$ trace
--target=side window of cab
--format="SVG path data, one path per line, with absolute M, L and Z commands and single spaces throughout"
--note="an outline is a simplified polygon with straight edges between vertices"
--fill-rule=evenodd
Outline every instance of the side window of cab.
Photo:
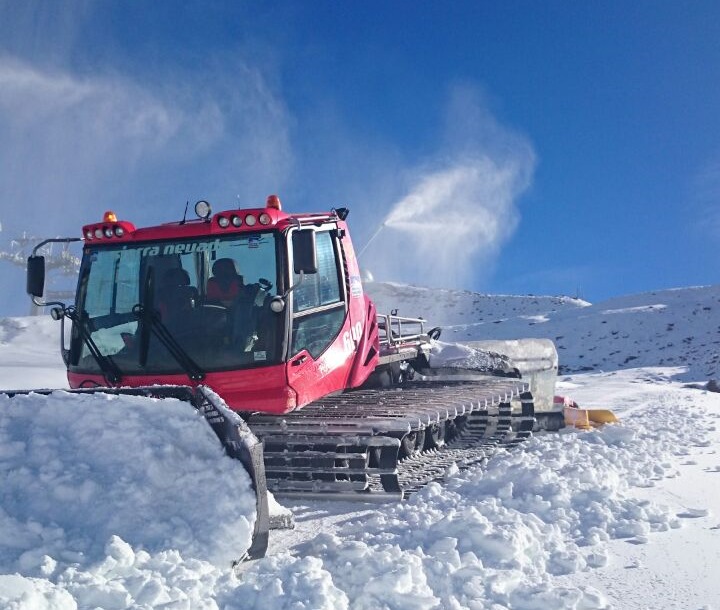
M 293 320 L 291 346 L 291 356 L 305 349 L 316 359 L 334 340 L 342 327 L 346 314 L 346 309 L 341 272 L 342 267 L 338 245 L 333 231 L 328 230 L 316 232 L 316 249 L 318 273 L 305 275 L 301 283 L 299 275 L 294 275 L 293 281 L 296 288 L 293 294 Z

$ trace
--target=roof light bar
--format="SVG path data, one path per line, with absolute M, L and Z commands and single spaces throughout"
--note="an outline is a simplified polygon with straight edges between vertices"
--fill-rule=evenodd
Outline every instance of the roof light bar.
M 82 230 L 82 235 L 85 240 L 105 240 L 123 238 L 129 237 L 136 229 L 131 223 L 123 221 L 117 221 L 110 222 L 106 219 L 114 215 L 110 212 L 106 212 L 105 216 L 106 220 L 102 223 L 93 224 L 84 226 Z

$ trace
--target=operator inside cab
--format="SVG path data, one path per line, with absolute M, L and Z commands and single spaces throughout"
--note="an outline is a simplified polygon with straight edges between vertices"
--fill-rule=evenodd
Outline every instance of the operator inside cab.
M 207 297 L 208 301 L 214 301 L 226 307 L 231 307 L 238 297 L 241 289 L 244 285 L 243 275 L 238 274 L 236 264 L 234 260 L 229 258 L 220 258 L 213 263 L 212 270 L 213 276 L 207 280 Z
M 206 298 L 208 303 L 220 305 L 228 310 L 227 336 L 231 345 L 239 346 L 241 351 L 248 352 L 255 350 L 265 342 L 271 333 L 267 327 L 273 323 L 268 314 L 266 303 L 271 284 L 268 280 L 261 278 L 255 284 L 245 284 L 243 276 L 239 274 L 236 261 L 231 258 L 219 258 L 212 265 L 212 275 L 208 280 L 206 287 Z

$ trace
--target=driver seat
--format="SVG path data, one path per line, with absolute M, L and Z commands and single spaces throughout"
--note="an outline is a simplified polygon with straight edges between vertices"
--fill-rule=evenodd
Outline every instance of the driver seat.
M 197 289 L 190 285 L 190 280 L 188 272 L 184 269 L 180 267 L 167 269 L 163 275 L 159 286 L 161 299 L 159 306 L 161 318 L 164 322 L 171 321 L 175 321 L 194 309 L 198 299 Z

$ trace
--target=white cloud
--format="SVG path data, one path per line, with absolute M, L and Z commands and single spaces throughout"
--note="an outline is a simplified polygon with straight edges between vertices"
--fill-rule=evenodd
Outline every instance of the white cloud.
M 82 75 L 67 69 L 42 67 L 7 55 L 0 57 L 0 222 L 4 223 L 3 242 L 25 231 L 40 236 L 77 235 L 82 225 L 97 218 L 107 209 L 114 209 L 123 217 L 139 225 L 168 221 L 182 216 L 185 199 L 208 198 L 219 208 L 242 204 L 261 203 L 267 193 L 276 191 L 288 179 L 293 163 L 289 137 L 289 120 L 286 108 L 264 80 L 260 72 L 238 59 L 225 61 L 221 69 L 208 68 L 201 73 L 169 73 L 141 78 L 96 72 Z
M 44 71 L 12 59 L 0 59 L 0 104 L 11 139 L 3 148 L 2 155 L 13 155 L 26 163 L 28 169 L 39 162 L 46 165 L 40 169 L 77 173 L 71 177 L 80 182 L 86 182 L 88 177 L 99 170 L 120 168 L 163 149 L 174 136 L 189 136 L 191 145 L 198 143 L 198 129 L 185 110 L 158 97 L 131 81 L 120 78 L 92 77 L 80 78 L 69 73 Z M 202 121 L 202 133 L 214 138 L 220 129 L 220 117 L 213 105 L 207 105 L 197 113 Z M 19 182 L 30 176 L 22 174 L 14 181 Z
M 79 76 L 69 72 L 44 70 L 11 58 L 0 58 L 0 132 L 4 135 L 0 153 L 2 183 L 0 195 L 4 200 L 22 200 L 29 210 L 59 217 L 94 210 L 98 201 L 117 200 L 121 194 L 136 201 L 141 193 L 166 192 L 170 175 L 180 183 L 172 190 L 178 199 L 185 197 L 189 171 L 199 192 L 223 193 L 234 200 L 239 182 L 248 191 L 248 184 L 284 179 L 291 164 L 285 109 L 263 83 L 258 73 L 241 64 L 227 79 L 191 75 L 182 82 L 162 82 L 150 87 L 123 76 Z M 133 211 L 148 211 L 139 202 Z M 137 174 L 143 177 L 142 188 L 137 184 Z M 52 211 L 52 203 L 59 204 L 62 210 Z M 77 224 L 85 219 L 72 219 Z

